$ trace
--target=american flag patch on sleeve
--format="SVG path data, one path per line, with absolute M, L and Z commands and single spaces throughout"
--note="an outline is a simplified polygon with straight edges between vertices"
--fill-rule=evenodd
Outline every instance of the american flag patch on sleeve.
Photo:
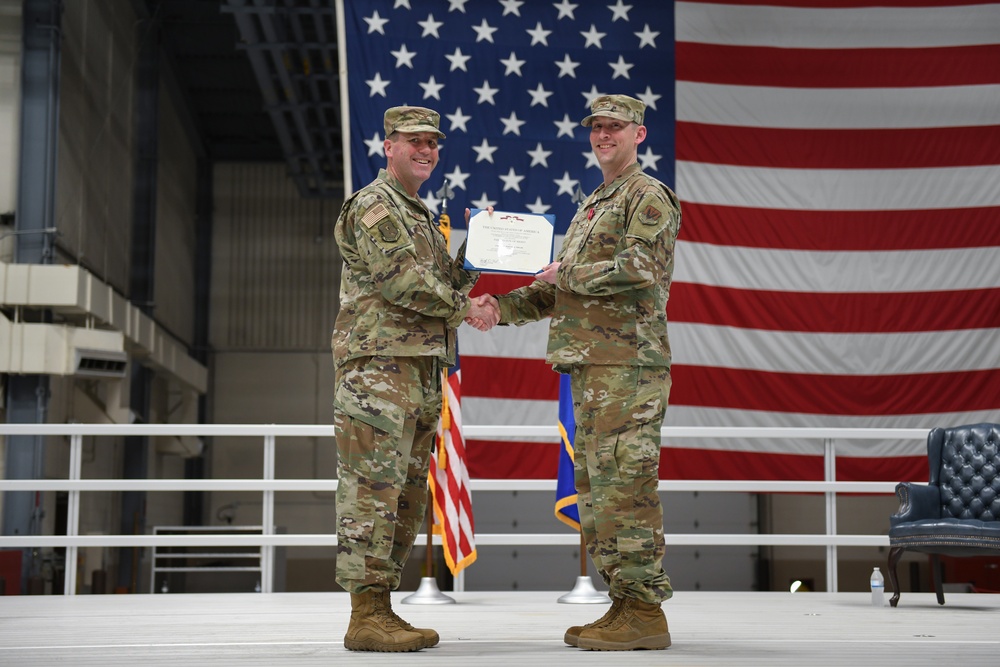
M 382 203 L 378 203 L 362 216 L 362 223 L 369 229 L 382 219 L 388 216 L 388 212 L 386 208 Z

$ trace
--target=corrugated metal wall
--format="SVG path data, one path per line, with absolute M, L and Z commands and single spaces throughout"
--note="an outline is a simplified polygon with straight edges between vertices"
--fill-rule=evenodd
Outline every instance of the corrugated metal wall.
M 215 196 L 211 322 L 211 346 L 218 352 L 242 350 L 279 351 L 327 351 L 338 301 L 341 260 L 331 232 L 341 205 L 340 201 L 302 199 L 282 164 L 259 164 L 220 164 L 215 169 Z
M 59 230 L 58 244 L 66 260 L 82 265 L 125 296 L 129 295 L 135 132 L 134 111 L 137 51 L 142 40 L 154 38 L 137 19 L 129 0 L 80 0 L 66 3 L 62 22 L 63 32 L 60 103 L 60 133 L 56 225 Z M 194 272 L 196 232 L 196 157 L 177 116 L 175 102 L 163 86 L 160 93 L 156 238 L 155 319 L 184 343 L 192 343 L 194 333 Z
M 195 313 L 195 267 L 197 252 L 197 158 L 184 132 L 173 102 L 164 90 L 160 98 L 159 125 L 159 156 L 157 176 L 156 251 L 154 284 L 155 288 L 155 319 L 173 334 L 189 344 L 194 341 Z
M 21 26 L 20 7 L 0 8 L 0 214 L 14 210 L 17 194 L 18 151 L 19 137 L 21 45 Z
M 135 15 L 128 0 L 77 0 L 64 4 L 60 105 L 60 133 L 56 225 L 60 231 L 59 244 L 74 260 L 97 274 L 123 294 L 128 294 L 129 249 L 133 171 L 133 107 L 135 82 L 134 66 L 137 41 Z

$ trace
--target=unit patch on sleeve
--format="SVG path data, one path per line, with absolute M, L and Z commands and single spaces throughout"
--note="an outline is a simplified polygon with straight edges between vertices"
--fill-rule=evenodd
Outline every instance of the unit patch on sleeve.
M 629 236 L 643 239 L 647 242 L 652 242 L 670 222 L 672 210 L 661 194 L 655 191 L 648 191 L 643 194 L 636 207 L 627 232 Z
M 384 241 L 391 244 L 399 240 L 400 236 L 400 233 L 396 225 L 395 226 L 391 220 L 387 220 L 381 223 L 378 228 Z
M 652 204 L 648 204 L 642 211 L 641 217 L 643 224 L 650 225 L 654 225 L 658 223 L 663 213 L 658 208 Z

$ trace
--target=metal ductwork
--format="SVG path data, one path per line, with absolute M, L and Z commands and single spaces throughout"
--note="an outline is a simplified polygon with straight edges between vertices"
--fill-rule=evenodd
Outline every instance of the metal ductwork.
M 12 322 L 0 313 L 0 364 L 0 372 L 7 373 L 69 376 L 73 375 L 111 377 L 123 377 L 128 359 L 125 349 L 125 339 L 122 332 L 82 328 L 60 324 L 30 323 Z
M 128 362 L 128 354 L 122 351 L 83 349 L 74 349 L 75 368 L 73 374 L 79 376 L 114 378 L 124 378 Z
M 185 346 L 168 334 L 153 320 L 104 283 L 81 267 L 66 265 L 10 264 L 0 262 L 0 305 L 16 308 L 49 309 L 66 321 L 55 324 L 21 322 L 0 316 L 0 372 L 30 374 L 79 375 L 95 377 L 123 377 L 129 357 L 134 358 L 172 377 L 201 395 L 207 391 L 207 368 L 189 355 Z
M 221 11 L 233 14 L 242 42 L 238 47 L 245 50 L 263 95 L 265 106 L 277 133 L 290 174 L 302 197 L 343 197 L 343 157 L 337 43 L 336 10 L 328 0 L 229 0 Z

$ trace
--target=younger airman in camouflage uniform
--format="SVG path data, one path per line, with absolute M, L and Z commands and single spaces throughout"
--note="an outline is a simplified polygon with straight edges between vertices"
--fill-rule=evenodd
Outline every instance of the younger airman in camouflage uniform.
M 421 107 L 394 107 L 384 116 L 386 166 L 371 183 L 346 200 L 335 226 L 335 237 L 344 260 L 339 311 L 332 337 L 335 372 L 334 420 L 338 451 L 337 531 L 338 541 L 336 581 L 352 595 L 352 614 L 344 646 L 350 650 L 411 651 L 438 644 L 437 632 L 413 627 L 393 613 L 388 592 L 396 588 L 425 512 L 429 457 L 441 409 L 441 374 L 456 361 L 456 329 L 466 315 L 489 318 L 468 296 L 477 276 L 462 269 L 463 253 L 453 260 L 431 214 L 416 192 L 438 163 L 439 113 Z
M 637 162 L 637 148 L 647 135 L 643 122 L 645 104 L 624 94 L 597 97 L 582 124 L 591 127 L 591 143 L 605 179 L 580 207 L 570 226 L 555 261 L 543 270 L 532 284 L 499 297 L 500 323 L 521 324 L 551 316 L 547 358 L 554 368 L 571 376 L 576 424 L 575 477 L 583 535 L 590 555 L 610 590 L 612 609 L 595 623 L 568 629 L 564 641 L 582 648 L 606 650 L 659 649 L 670 646 L 670 634 L 660 604 L 673 594 L 662 564 L 664 545 L 662 510 L 657 492 L 661 427 L 671 384 L 666 311 L 674 260 L 674 245 L 681 222 L 679 202 L 672 190 L 643 172 Z

